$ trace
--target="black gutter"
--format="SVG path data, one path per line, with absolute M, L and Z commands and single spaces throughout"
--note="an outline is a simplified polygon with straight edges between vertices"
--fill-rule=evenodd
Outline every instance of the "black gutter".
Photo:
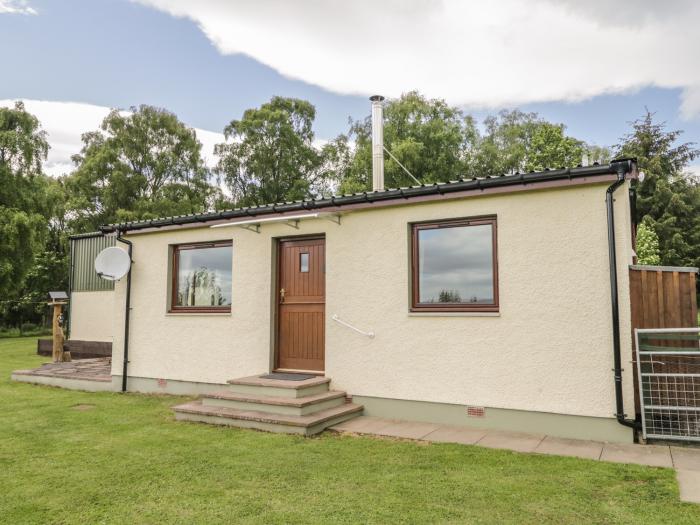
M 521 186 L 542 182 L 579 179 L 594 176 L 616 174 L 615 168 L 610 164 L 542 171 L 510 175 L 504 175 L 417 186 L 399 189 L 393 189 L 339 196 L 322 199 L 273 204 L 217 212 L 157 219 L 145 221 L 107 225 L 100 228 L 102 233 L 122 232 L 198 223 L 217 220 L 225 220 L 245 217 L 247 218 L 291 212 L 341 208 L 348 205 L 410 199 L 411 198 L 432 195 L 444 195 L 452 193 L 473 190 L 485 190 L 496 187 Z
M 126 393 L 127 389 L 128 358 L 129 354 L 129 332 L 130 310 L 131 280 L 131 268 L 127 274 L 127 282 L 125 308 L 124 336 L 123 355 L 122 387 L 121 391 Z M 117 241 L 124 243 L 128 246 L 128 253 L 130 261 L 133 263 L 132 257 L 133 245 L 131 241 L 127 240 L 122 237 L 123 231 L 119 230 L 117 232 Z
M 80 239 L 93 238 L 102 237 L 104 236 L 104 232 L 100 231 L 96 232 L 92 232 L 80 234 L 74 234 L 69 236 L 70 241 L 71 240 Z
M 626 419 L 624 411 L 624 404 L 622 386 L 622 366 L 619 313 L 619 301 L 615 235 L 613 194 L 617 188 L 624 184 L 626 175 L 634 170 L 634 161 L 630 160 L 612 161 L 610 166 L 616 170 L 617 180 L 607 188 L 606 193 L 607 225 L 609 256 L 610 286 L 612 314 L 613 347 L 614 357 L 614 372 L 616 407 L 616 419 L 620 424 L 637 430 L 640 426 L 636 421 Z

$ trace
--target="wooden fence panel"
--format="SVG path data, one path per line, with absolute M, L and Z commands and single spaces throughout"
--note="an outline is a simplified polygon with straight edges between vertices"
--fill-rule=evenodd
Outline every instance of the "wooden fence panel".
M 634 332 L 635 328 L 689 328 L 698 326 L 697 310 L 696 281 L 697 268 L 632 265 L 629 271 L 632 331 L 633 339 L 632 358 L 633 364 L 636 368 L 636 357 Z M 638 381 L 636 372 L 634 375 L 635 409 L 636 414 L 640 414 Z M 681 346 L 690 345 L 697 345 L 697 342 L 679 340 L 677 344 Z M 667 341 L 662 344 L 669 345 Z

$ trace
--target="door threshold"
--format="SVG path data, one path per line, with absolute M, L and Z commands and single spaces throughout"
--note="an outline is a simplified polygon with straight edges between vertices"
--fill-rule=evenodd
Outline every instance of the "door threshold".
M 317 375 L 322 376 L 326 375 L 324 371 L 296 369 L 282 368 L 275 368 L 272 372 L 291 373 L 300 373 Z

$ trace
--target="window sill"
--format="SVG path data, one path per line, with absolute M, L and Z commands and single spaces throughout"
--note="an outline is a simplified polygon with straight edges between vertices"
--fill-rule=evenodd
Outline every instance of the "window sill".
M 408 317 L 500 317 L 500 312 L 433 312 L 429 312 L 408 312 Z
M 198 317 L 202 316 L 207 317 L 229 317 L 233 314 L 229 311 L 225 312 L 201 312 L 173 311 L 169 311 L 165 313 L 165 317 L 171 317 L 194 316 Z

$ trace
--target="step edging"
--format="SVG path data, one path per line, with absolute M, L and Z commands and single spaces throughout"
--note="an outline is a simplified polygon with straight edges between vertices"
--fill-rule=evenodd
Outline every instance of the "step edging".
M 364 406 L 353 404 L 344 404 L 320 412 L 302 416 L 290 416 L 254 411 L 247 411 L 222 407 L 203 406 L 200 402 L 191 402 L 172 407 L 175 412 L 243 420 L 270 424 L 308 428 L 313 427 L 342 415 L 352 414 L 363 410 Z
M 299 381 L 268 379 L 263 378 L 259 376 L 251 376 L 228 380 L 227 383 L 233 385 L 251 386 L 270 387 L 284 389 L 303 390 L 303 389 L 325 384 L 330 383 L 331 379 L 327 377 L 320 376 L 310 379 Z
M 303 408 L 320 402 L 333 400 L 342 397 L 346 397 L 346 392 L 342 391 L 329 391 L 305 397 L 285 397 L 248 394 L 229 391 L 221 391 L 212 393 L 204 394 L 202 398 L 262 404 Z

